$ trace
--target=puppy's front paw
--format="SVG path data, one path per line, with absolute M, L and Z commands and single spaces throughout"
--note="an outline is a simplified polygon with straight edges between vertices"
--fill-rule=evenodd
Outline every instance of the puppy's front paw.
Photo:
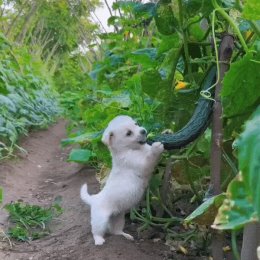
M 95 245 L 103 245 L 105 241 L 105 239 L 101 236 L 94 236 Z
M 151 147 L 152 147 L 152 151 L 155 153 L 161 154 L 164 150 L 164 147 L 162 143 L 160 142 L 154 142 Z

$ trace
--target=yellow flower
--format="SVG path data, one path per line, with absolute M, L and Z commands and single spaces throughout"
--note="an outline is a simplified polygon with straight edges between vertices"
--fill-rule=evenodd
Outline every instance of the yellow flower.
M 175 90 L 180 90 L 186 88 L 188 84 L 187 82 L 179 81 L 177 81 L 177 83 L 175 87 Z

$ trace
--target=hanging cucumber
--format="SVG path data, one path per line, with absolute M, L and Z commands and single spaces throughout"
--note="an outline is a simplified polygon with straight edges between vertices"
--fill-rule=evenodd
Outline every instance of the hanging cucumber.
M 150 142 L 159 142 L 163 143 L 166 150 L 179 149 L 185 146 L 193 141 L 200 135 L 205 131 L 210 121 L 211 113 L 212 115 L 213 105 L 214 101 L 200 97 L 198 103 L 192 116 L 188 123 L 180 130 L 178 132 L 171 134 L 163 134 L 155 136 Z M 209 71 L 202 84 L 202 90 L 206 90 L 215 83 L 216 79 L 216 66 L 213 66 Z

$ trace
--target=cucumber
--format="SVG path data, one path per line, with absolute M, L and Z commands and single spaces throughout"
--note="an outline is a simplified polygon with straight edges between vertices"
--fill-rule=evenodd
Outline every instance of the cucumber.
M 211 116 L 213 109 L 213 105 L 214 101 L 205 98 L 201 96 L 198 101 L 198 103 L 193 114 L 191 118 L 188 122 L 182 129 L 175 133 L 171 134 L 163 134 L 155 136 L 153 139 L 148 141 L 150 144 L 154 142 L 161 142 L 166 150 L 179 149 L 187 145 L 193 141 L 204 132 L 209 124 Z M 215 83 L 216 79 L 216 72 L 217 70 L 215 65 L 209 71 L 202 84 L 202 90 L 206 90 Z

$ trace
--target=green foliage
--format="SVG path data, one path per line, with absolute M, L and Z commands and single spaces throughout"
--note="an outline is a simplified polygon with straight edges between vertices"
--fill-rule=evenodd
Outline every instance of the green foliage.
M 110 120 L 118 114 L 126 114 L 135 118 L 151 132 L 156 133 L 166 128 L 173 128 L 176 123 L 178 128 L 185 124 L 192 113 L 187 108 L 187 103 L 190 108 L 194 107 L 199 94 L 196 90 L 185 91 L 178 93 L 174 91 L 175 77 L 184 78 L 184 70 L 186 66 L 183 62 L 183 43 L 179 34 L 174 31 L 165 35 L 160 34 L 159 26 L 172 26 L 172 18 L 173 12 L 170 2 L 164 1 L 158 3 L 163 6 L 157 8 L 154 4 L 145 4 L 129 1 L 119 1 L 113 4 L 114 9 L 123 11 L 124 15 L 117 17 L 112 17 L 109 22 L 122 29 L 116 33 L 101 34 L 103 54 L 103 58 L 94 63 L 92 71 L 81 74 L 81 80 L 77 80 L 78 83 L 74 84 L 74 79 L 77 79 L 79 73 L 72 68 L 73 73 L 69 74 L 61 72 L 62 77 L 76 87 L 62 93 L 61 103 L 66 109 L 67 113 L 73 120 L 72 125 L 78 130 L 71 134 L 72 142 L 80 144 L 82 148 L 92 150 L 98 157 L 102 155 L 104 147 L 99 142 L 100 140 L 90 140 L 93 142 L 82 143 L 80 135 L 101 132 Z M 207 67 L 203 66 L 192 84 L 193 89 L 200 84 L 203 74 L 207 72 Z M 159 8 L 169 13 L 169 17 L 161 15 L 160 19 L 168 18 L 163 23 L 156 21 Z M 147 23 L 143 21 L 154 18 L 157 26 L 151 20 Z M 177 21 L 174 17 L 174 29 L 177 25 Z M 154 30 L 154 34 L 150 36 L 148 32 Z M 105 158 L 109 158 L 106 153 Z
M 8 231 L 9 236 L 15 239 L 22 241 L 28 241 L 36 239 L 48 235 L 50 231 L 46 228 L 46 224 L 47 224 L 55 217 L 61 214 L 63 210 L 57 202 L 48 208 L 44 208 L 37 205 L 32 205 L 25 203 L 20 202 L 16 202 L 5 205 L 4 209 L 5 208 L 9 214 L 10 220 L 12 224 Z
M 222 35 L 228 32 L 234 34 L 236 43 L 231 60 L 230 69 L 225 75 L 221 95 L 224 108 L 224 133 L 222 173 L 223 188 L 229 187 L 227 193 L 210 199 L 189 216 L 187 220 L 205 224 L 211 224 L 219 207 L 219 214 L 214 227 L 223 229 L 232 228 L 236 229 L 256 218 L 259 213 L 259 188 L 257 172 L 259 159 L 256 150 L 258 139 L 248 139 L 248 149 L 242 150 L 247 146 L 243 141 L 239 141 L 239 164 L 243 174 L 228 184 L 237 172 L 237 159 L 232 148 L 232 143 L 241 132 L 241 127 L 255 109 L 259 101 L 259 25 L 254 20 L 258 18 L 256 1 L 243 1 L 244 6 L 240 6 L 238 1 L 204 1 L 196 0 L 180 1 L 160 0 L 157 4 L 134 1 L 117 1 L 112 5 L 116 15 L 109 18 L 108 23 L 115 27 L 115 31 L 99 35 L 98 45 L 94 43 L 90 46 L 98 50 L 90 63 L 82 62 L 80 55 L 71 55 L 57 72 L 57 83 L 60 87 L 65 86 L 66 91 L 62 93 L 62 103 L 71 119 L 69 138 L 62 141 L 63 145 L 73 144 L 78 148 L 70 154 L 70 161 L 87 162 L 96 166 L 108 168 L 112 162 L 108 150 L 100 141 L 102 132 L 112 118 L 120 114 L 131 115 L 149 130 L 150 135 L 156 136 L 164 130 L 176 132 L 188 123 L 200 94 L 200 87 L 209 70 L 218 60 L 212 46 L 212 37 L 217 46 Z M 142 228 L 149 226 L 159 226 L 168 231 L 172 224 L 182 223 L 183 219 L 174 217 L 176 205 L 185 197 L 187 204 L 194 203 L 193 207 L 200 204 L 209 185 L 210 133 L 208 129 L 198 140 L 191 145 L 173 153 L 166 154 L 152 179 L 146 195 L 145 204 L 140 209 L 131 211 L 131 217 L 142 222 Z M 169 202 L 161 199 L 165 162 L 170 156 L 174 161 L 172 188 L 174 192 L 169 192 Z M 164 218 L 156 217 L 159 207 L 163 208 Z M 214 90 L 209 82 L 207 90 Z M 212 98 L 211 93 L 206 91 L 207 97 Z M 183 190 L 188 186 L 187 195 Z M 248 132 L 249 137 L 255 134 Z M 187 215 L 192 212 L 188 208 Z M 175 87 L 182 85 L 182 89 Z M 194 116 L 200 117 L 201 113 Z

